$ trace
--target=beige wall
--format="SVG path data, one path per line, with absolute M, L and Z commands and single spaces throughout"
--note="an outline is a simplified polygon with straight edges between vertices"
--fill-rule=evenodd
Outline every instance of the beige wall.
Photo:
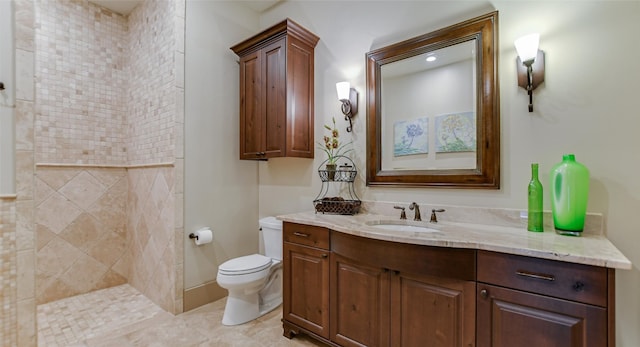
M 238 71 L 237 56 L 228 48 L 257 32 L 258 14 L 236 3 L 221 1 L 187 1 L 187 8 L 185 70 L 186 77 L 185 114 L 185 235 L 204 227 L 211 227 L 214 234 L 213 243 L 197 246 L 187 238 L 185 242 L 185 290 L 189 291 L 201 286 L 215 286 L 217 266 L 228 259 L 258 252 L 258 214 L 257 163 L 253 161 L 240 161 L 238 142 L 239 119 L 238 114 Z
M 564 153 L 572 153 L 591 170 L 591 190 L 588 210 L 605 214 L 607 237 L 635 264 L 632 271 L 617 271 L 617 346 L 629 347 L 640 345 L 640 297 L 637 292 L 640 287 L 640 235 L 636 216 L 640 208 L 640 181 L 635 177 L 640 168 L 638 157 L 640 120 L 637 110 L 640 48 L 636 43 L 640 25 L 640 1 L 517 1 L 482 1 L 456 2 L 434 1 L 395 2 L 391 1 L 359 2 L 287 1 L 276 6 L 260 16 L 260 27 L 264 28 L 288 16 L 321 37 L 315 55 L 316 101 L 316 139 L 321 139 L 323 123 L 328 123 L 332 116 L 341 119 L 334 83 L 347 79 L 360 93 L 360 110 L 354 121 L 355 161 L 363 173 L 365 163 L 365 52 L 409 38 L 495 9 L 499 11 L 499 69 L 501 113 L 501 189 L 496 191 L 373 188 L 365 187 L 363 174 L 357 180 L 357 193 L 368 200 L 526 209 L 526 189 L 532 161 L 540 163 L 542 183 L 548 188 L 549 171 Z M 318 152 L 314 160 L 281 159 L 260 163 L 259 215 L 271 215 L 312 209 L 311 202 L 318 192 L 320 183 L 315 171 L 324 157 Z M 534 93 L 534 113 L 527 113 L 527 92 L 517 87 L 514 41 L 517 37 L 538 30 L 541 35 L 540 48 L 546 52 L 546 81 Z M 550 204 L 546 193 L 545 207 L 549 210 Z M 346 122 L 339 122 L 343 130 Z

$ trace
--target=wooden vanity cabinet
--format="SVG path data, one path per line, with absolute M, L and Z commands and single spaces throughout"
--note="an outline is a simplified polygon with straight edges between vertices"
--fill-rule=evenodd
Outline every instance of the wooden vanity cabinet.
M 253 159 L 264 160 L 274 157 L 295 157 L 314 158 L 314 48 L 319 38 L 295 22 L 288 19 L 232 47 L 233 52 L 239 56 L 240 94 L 240 159 Z
M 475 251 L 450 248 L 431 247 L 375 240 L 331 231 L 331 320 L 331 341 L 341 346 L 473 346 L 475 337 Z
M 289 338 L 299 333 L 301 327 L 307 333 L 314 334 L 325 339 L 329 339 L 329 229 L 292 223 L 283 223 L 283 319 L 284 335 Z
M 615 269 L 479 250 L 426 246 L 378 240 L 341 233 L 324 228 L 284 222 L 284 306 L 283 319 L 284 335 L 290 338 L 295 334 L 304 333 L 331 346 L 392 346 L 511 347 L 515 346 L 556 347 L 590 347 L 615 346 Z
M 477 347 L 533 346 L 540 347 L 554 346 L 578 347 L 615 346 L 614 333 L 614 291 L 615 273 L 613 269 L 484 251 L 478 251 L 477 260 L 478 267 L 477 306 Z

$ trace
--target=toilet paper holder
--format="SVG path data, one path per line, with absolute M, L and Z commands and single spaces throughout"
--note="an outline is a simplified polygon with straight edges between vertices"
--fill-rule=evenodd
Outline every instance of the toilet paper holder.
M 207 227 L 198 230 L 189 234 L 189 239 L 195 240 L 194 241 L 196 246 L 199 246 L 207 244 L 212 242 L 213 238 L 213 236 L 211 228 Z

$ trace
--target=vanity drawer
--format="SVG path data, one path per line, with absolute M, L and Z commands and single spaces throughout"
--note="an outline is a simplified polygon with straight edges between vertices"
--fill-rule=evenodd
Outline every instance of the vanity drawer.
M 307 225 L 285 222 L 283 226 L 283 240 L 287 242 L 299 244 L 318 248 L 322 249 L 329 250 L 330 241 L 329 240 L 329 230 L 325 228 Z
M 484 251 L 477 251 L 477 281 L 510 288 L 552 296 L 564 299 L 606 307 L 607 303 L 607 268 L 537 258 Z

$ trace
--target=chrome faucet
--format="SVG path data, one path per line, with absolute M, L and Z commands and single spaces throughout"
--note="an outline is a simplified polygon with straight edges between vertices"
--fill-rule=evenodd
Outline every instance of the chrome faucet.
M 414 210 L 415 208 L 414 221 L 421 221 L 421 216 L 419 207 L 417 203 L 416 202 L 412 202 L 409 207 L 410 210 Z

